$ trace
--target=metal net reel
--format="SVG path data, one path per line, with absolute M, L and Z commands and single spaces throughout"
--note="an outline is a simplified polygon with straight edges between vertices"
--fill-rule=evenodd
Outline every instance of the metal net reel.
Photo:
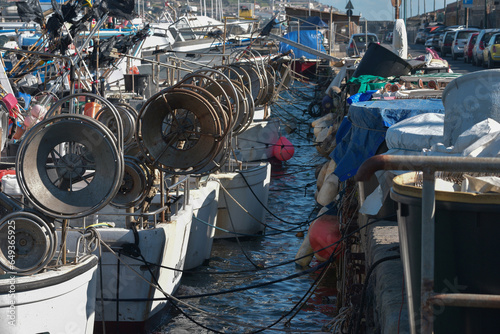
M 0 269 L 6 272 L 14 273 L 17 275 L 29 275 L 40 271 L 45 268 L 54 256 L 57 244 L 57 236 L 52 223 L 47 222 L 39 216 L 33 213 L 24 211 L 17 211 L 4 216 L 0 221 Z
M 143 202 L 153 186 L 153 177 L 148 166 L 142 162 L 137 158 L 133 156 L 125 156 L 125 167 L 123 179 L 116 195 L 109 204 L 118 208 L 125 208 L 139 207 Z
M 189 89 L 176 88 L 165 90 L 154 95 L 144 104 L 139 114 L 136 127 L 136 141 L 145 158 L 146 162 L 163 171 L 175 174 L 190 174 L 207 165 L 217 153 L 222 143 L 223 129 L 218 116 L 210 103 L 198 93 Z
M 23 193 L 33 206 L 45 214 L 56 218 L 80 218 L 96 212 L 107 204 L 116 194 L 123 178 L 124 166 L 123 154 L 118 147 L 119 143 L 111 131 L 101 123 L 87 116 L 63 114 L 47 118 L 33 127 L 26 135 L 19 148 L 16 160 L 17 179 Z

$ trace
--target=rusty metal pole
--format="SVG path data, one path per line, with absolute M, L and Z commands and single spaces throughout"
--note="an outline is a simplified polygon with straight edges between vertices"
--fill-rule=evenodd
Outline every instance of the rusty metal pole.
M 62 223 L 61 240 L 62 238 L 60 251 L 61 253 L 61 261 L 64 266 L 67 262 L 67 244 L 66 244 L 69 221 L 68 219 L 63 219 Z

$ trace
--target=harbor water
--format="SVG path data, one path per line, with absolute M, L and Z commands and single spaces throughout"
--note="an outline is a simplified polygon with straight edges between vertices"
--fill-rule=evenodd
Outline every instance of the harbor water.
M 335 271 L 332 266 L 327 270 L 320 269 L 300 268 L 292 261 L 304 238 L 300 232 L 307 232 L 308 223 L 317 213 L 314 199 L 316 166 L 326 161 L 318 153 L 309 134 L 311 120 L 305 111 L 314 91 L 309 87 L 299 83 L 298 88 L 291 89 L 277 105 L 273 106 L 272 115 L 281 119 L 282 133 L 295 145 L 295 156 L 286 162 L 273 161 L 268 207 L 269 211 L 266 215 L 266 235 L 259 237 L 240 237 L 236 239 L 219 239 L 214 241 L 211 257 L 207 264 L 184 274 L 176 296 L 196 309 L 177 303 L 180 310 L 173 310 L 157 333 L 248 333 L 255 332 L 274 333 L 278 332 L 297 333 L 321 332 L 324 325 L 331 321 L 335 313 Z M 288 135 L 284 129 L 288 126 L 296 129 Z M 320 264 L 313 259 L 311 267 Z M 234 290 L 235 292 L 216 294 Z

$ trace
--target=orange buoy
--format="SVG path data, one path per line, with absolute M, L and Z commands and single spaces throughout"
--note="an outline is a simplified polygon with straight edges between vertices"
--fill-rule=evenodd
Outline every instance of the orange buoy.
M 292 158 L 294 154 L 294 147 L 292 143 L 286 138 L 284 137 L 280 137 L 276 143 L 274 144 L 273 153 L 274 157 L 281 161 L 286 161 Z
M 129 74 L 139 75 L 140 74 L 139 70 L 137 66 L 131 66 L 129 69 Z
M 341 239 L 341 233 L 340 233 L 338 216 L 328 215 L 323 215 L 315 220 L 310 226 L 308 235 L 311 246 L 315 252 L 315 256 L 318 261 L 324 262 L 331 256 L 334 251 L 340 250 L 341 246 L 335 243 Z M 336 245 L 329 246 L 333 244 Z M 322 249 L 326 247 L 329 248 Z

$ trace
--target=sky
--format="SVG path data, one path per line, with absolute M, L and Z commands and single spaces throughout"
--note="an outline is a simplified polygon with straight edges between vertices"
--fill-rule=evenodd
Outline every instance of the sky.
M 375 20 L 393 20 L 395 11 L 393 6 L 391 4 L 391 0 L 350 0 L 354 8 L 353 14 L 358 16 L 361 12 L 362 17 L 363 17 L 370 21 Z M 420 14 L 424 14 L 424 2 L 426 12 L 433 11 L 434 9 L 434 3 L 436 9 L 443 8 L 445 3 L 449 4 L 457 0 L 406 0 L 407 8 L 407 17 L 418 15 L 418 7 L 420 3 Z M 321 3 L 338 8 L 340 10 L 345 12 L 345 7 L 349 0 L 319 0 Z M 403 17 L 403 13 L 401 9 L 400 15 Z M 400 0 L 403 4 L 405 0 Z M 411 15 L 410 15 L 410 6 L 411 8 Z

